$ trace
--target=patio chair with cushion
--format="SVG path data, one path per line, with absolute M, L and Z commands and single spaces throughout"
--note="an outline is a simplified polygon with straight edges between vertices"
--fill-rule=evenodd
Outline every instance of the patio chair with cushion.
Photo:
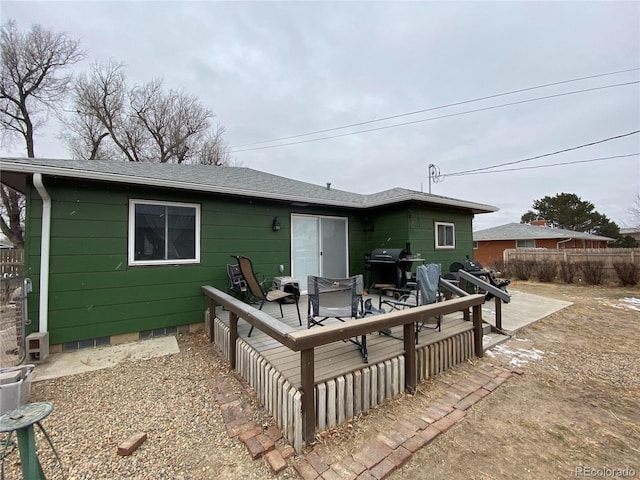
M 398 295 L 397 299 L 390 298 L 384 299 L 381 297 L 379 304 L 383 305 L 387 305 L 391 307 L 391 311 L 432 304 L 440 300 L 439 284 L 441 273 L 441 268 L 440 264 L 428 264 L 418 266 L 416 270 L 416 282 L 407 282 L 406 288 L 400 289 L 392 289 Z M 425 328 L 441 330 L 441 316 L 438 316 L 433 319 L 425 319 L 420 322 L 416 323 L 416 343 L 418 343 L 418 333 Z M 383 331 L 379 333 L 391 336 L 389 331 Z M 432 325 L 434 319 L 436 324 Z
M 300 295 L 299 291 L 287 292 L 273 289 L 264 291 L 254 271 L 252 263 L 250 259 L 244 256 L 232 256 L 238 260 L 238 266 L 245 280 L 249 293 L 260 302 L 258 309 L 261 310 L 266 302 L 277 302 L 279 305 L 281 317 L 284 318 L 282 307 L 282 303 L 287 299 L 293 299 L 295 303 L 300 326 L 302 326 L 301 317 L 298 304 Z M 252 325 L 248 336 L 250 336 L 254 328 Z
M 309 275 L 307 280 L 308 306 L 307 327 L 310 328 L 315 325 L 323 326 L 328 319 L 334 319 L 342 322 L 363 317 L 362 309 L 363 275 L 358 275 L 347 278 L 332 278 L 313 276 Z M 362 335 L 360 339 L 350 339 L 346 340 L 358 346 L 365 362 L 368 363 L 368 356 L 366 342 L 366 336 Z

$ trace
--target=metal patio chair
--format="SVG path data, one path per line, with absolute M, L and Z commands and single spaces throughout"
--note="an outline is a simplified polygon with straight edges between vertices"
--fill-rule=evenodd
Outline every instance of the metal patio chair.
M 300 291 L 286 292 L 279 290 L 272 290 L 264 291 L 263 288 L 255 274 L 251 260 L 244 256 L 232 256 L 238 260 L 238 266 L 244 278 L 248 288 L 249 293 L 260 302 L 258 309 L 261 310 L 266 302 L 277 302 L 279 305 L 281 317 L 284 318 L 282 307 L 283 301 L 287 299 L 293 299 L 295 303 L 300 326 L 302 326 L 301 317 L 299 309 L 299 301 Z M 254 328 L 253 325 L 250 329 L 248 336 L 250 336 Z
M 358 275 L 347 278 L 329 278 L 309 275 L 307 281 L 308 305 L 307 328 L 317 325 L 322 326 L 328 319 L 335 319 L 342 322 L 363 317 L 362 311 L 363 275 Z M 366 335 L 362 335 L 360 339 L 350 339 L 346 340 L 358 346 L 363 357 L 364 362 L 368 364 L 368 355 L 366 343 Z

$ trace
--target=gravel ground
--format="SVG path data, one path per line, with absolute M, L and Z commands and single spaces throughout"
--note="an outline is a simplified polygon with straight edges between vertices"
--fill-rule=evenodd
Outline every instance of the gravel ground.
M 212 395 L 215 387 L 213 379 L 228 375 L 228 369 L 203 333 L 177 336 L 181 353 L 147 360 L 124 363 L 115 368 L 33 383 L 30 401 L 45 401 L 53 403 L 54 411 L 42 423 L 61 459 L 64 473 L 43 436 L 36 436 L 41 462 L 47 479 L 154 479 L 194 479 L 233 478 L 260 479 L 273 477 L 264 461 L 251 461 L 245 447 L 236 439 L 230 438 Z M 117 455 L 117 446 L 136 432 L 145 432 L 149 438 L 130 456 L 124 457 Z M 14 449 L 5 460 L 4 467 L 6 480 L 21 478 L 18 450 Z M 256 424 L 270 423 L 262 410 L 256 408 Z
M 482 363 L 520 366 L 526 373 L 511 380 L 469 410 L 465 420 L 416 453 L 407 464 L 392 474 L 393 479 L 551 479 L 576 477 L 575 467 L 632 468 L 636 476 L 640 470 L 638 461 L 640 376 L 637 341 L 640 336 L 640 290 L 615 288 L 520 283 L 518 290 L 570 301 L 575 304 L 530 326 L 490 355 L 453 369 L 445 375 L 462 375 Z M 43 421 L 62 460 L 64 475 L 41 434 L 37 439 L 46 479 L 235 479 L 298 478 L 292 466 L 276 477 L 261 459 L 253 461 L 239 440 L 230 438 L 213 395 L 221 379 L 230 375 L 226 364 L 202 333 L 177 336 L 180 349 L 178 354 L 122 364 L 115 368 L 35 383 L 32 387 L 31 401 L 51 401 L 55 411 Z M 433 381 L 421 384 L 419 396 L 403 395 L 335 430 L 321 434 L 320 439 L 336 459 L 354 452 L 384 429 L 391 419 L 427 406 L 437 391 Z M 234 376 L 232 384 L 242 402 L 253 402 L 255 425 L 271 425 L 271 420 Z M 130 457 L 117 456 L 117 446 L 136 432 L 146 432 L 149 438 Z M 4 461 L 6 480 L 21 479 L 18 452 L 14 449 Z

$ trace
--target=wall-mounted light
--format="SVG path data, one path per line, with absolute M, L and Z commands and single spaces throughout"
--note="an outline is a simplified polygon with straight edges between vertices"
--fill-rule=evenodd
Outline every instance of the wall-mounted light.
M 272 224 L 272 230 L 274 231 L 278 231 L 281 229 L 281 225 L 277 217 L 278 216 L 274 217 Z

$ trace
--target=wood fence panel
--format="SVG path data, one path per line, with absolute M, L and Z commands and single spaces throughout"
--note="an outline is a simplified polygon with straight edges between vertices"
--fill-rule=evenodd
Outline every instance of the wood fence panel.
M 586 262 L 603 262 L 606 277 L 610 279 L 616 279 L 617 277 L 614 268 L 614 263 L 629 262 L 640 266 L 640 249 L 620 248 L 584 249 L 560 249 L 556 250 L 531 248 L 533 249 L 508 249 L 503 251 L 503 258 L 506 264 L 514 260 L 531 261 L 535 263 L 539 263 L 546 261 L 575 263 Z

